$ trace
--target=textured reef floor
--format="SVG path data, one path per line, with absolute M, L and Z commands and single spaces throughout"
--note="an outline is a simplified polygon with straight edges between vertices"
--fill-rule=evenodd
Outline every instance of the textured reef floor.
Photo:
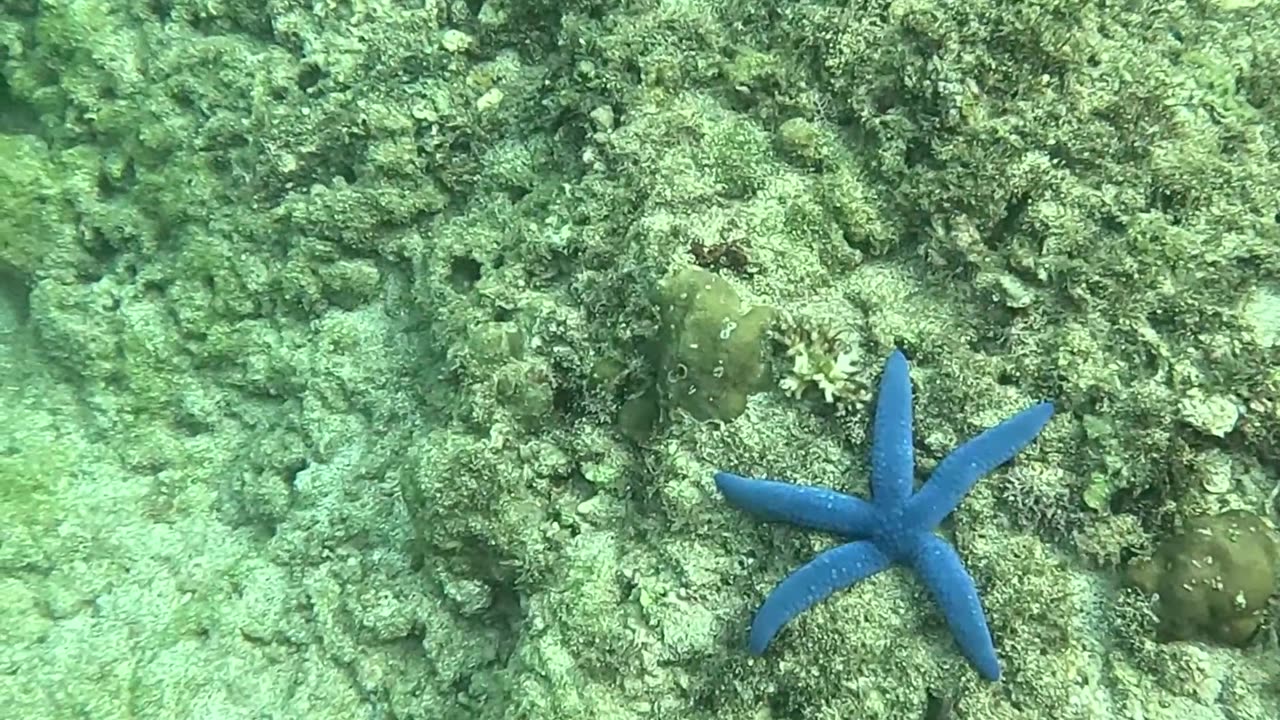
M 1280 465 L 1280 39 L 1280 4 L 1266 0 L 1124 3 L 1095 0 L 798 0 L 316 0 L 3 0 L 0 20 L 0 717 L 444 720 L 836 720 L 1280 720 L 1276 526 Z M 978 587 L 1003 674 L 990 684 L 966 664 L 920 582 L 893 569 L 832 597 L 789 623 L 760 658 L 744 648 L 751 616 L 771 586 L 834 540 L 741 517 L 714 490 L 719 468 L 868 495 L 871 411 L 882 359 L 896 346 L 911 358 L 917 481 L 963 440 L 1038 400 L 1053 400 L 1057 414 L 1032 446 L 978 484 L 941 528 Z

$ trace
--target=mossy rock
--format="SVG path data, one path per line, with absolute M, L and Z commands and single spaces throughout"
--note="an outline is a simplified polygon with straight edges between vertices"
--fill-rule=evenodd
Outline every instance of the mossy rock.
M 58 206 L 57 184 L 53 181 L 54 169 L 44 144 L 32 136 L 17 136 L 0 134 L 0 271 L 27 277 L 37 269 L 50 248 L 50 216 L 61 212 Z
M 767 366 L 764 359 L 768 331 L 774 320 L 774 309 L 764 306 L 745 307 L 733 287 L 720 276 L 700 268 L 689 268 L 678 271 L 659 283 L 656 299 L 662 318 L 662 327 L 658 338 L 659 358 L 659 391 L 666 407 L 683 409 L 696 419 L 730 421 L 744 412 L 749 395 L 767 388 Z
M 1265 519 L 1244 511 L 1231 511 L 1220 515 L 1191 519 L 1179 533 L 1164 540 L 1151 558 L 1133 563 L 1128 570 L 1128 580 L 1144 592 L 1159 597 L 1156 604 L 1161 640 L 1206 640 L 1228 645 L 1241 646 L 1252 640 L 1260 626 L 1269 599 L 1278 589 L 1277 574 L 1280 570 L 1280 547 L 1274 530 Z

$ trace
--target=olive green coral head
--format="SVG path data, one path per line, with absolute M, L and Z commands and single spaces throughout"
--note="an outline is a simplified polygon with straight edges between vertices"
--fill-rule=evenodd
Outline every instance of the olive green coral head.
M 1157 596 L 1156 610 L 1162 639 L 1171 640 L 1203 639 L 1238 646 L 1248 643 L 1260 627 L 1269 598 L 1278 591 L 1277 573 L 1280 569 L 1280 547 L 1275 530 L 1265 519 L 1244 511 L 1231 511 L 1215 516 L 1194 518 L 1178 533 L 1164 540 L 1150 559 L 1134 563 L 1127 572 L 1130 582 L 1145 592 Z

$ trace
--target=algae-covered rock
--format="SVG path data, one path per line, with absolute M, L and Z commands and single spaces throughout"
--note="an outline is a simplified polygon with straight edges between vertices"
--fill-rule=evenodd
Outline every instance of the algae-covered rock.
M 1277 574 L 1280 570 L 1280 547 L 1274 529 L 1263 519 L 1245 511 L 1231 511 L 1216 516 L 1195 518 L 1189 521 L 1179 533 L 1163 541 L 1151 559 L 1137 562 L 1129 568 L 1128 579 L 1145 593 L 1157 595 L 1156 611 L 1160 621 L 1159 630 L 1163 640 L 1203 639 L 1231 645 L 1243 645 L 1253 637 L 1261 623 L 1268 600 L 1277 590 Z
M 660 417 L 660 401 L 655 390 L 651 388 L 640 394 L 629 398 L 620 407 L 616 421 L 617 426 L 622 435 L 637 444 L 643 444 L 659 421 Z
M 656 299 L 661 312 L 662 328 L 658 339 L 660 368 L 659 383 L 662 397 L 668 406 L 681 408 L 697 419 L 731 421 L 744 411 L 748 396 L 763 389 L 767 375 L 764 353 L 768 330 L 773 318 L 773 309 L 763 306 L 744 307 L 734 288 L 719 276 L 700 268 L 688 268 L 675 273 L 659 283 Z
M 38 267 L 49 248 L 49 216 L 55 212 L 49 206 L 56 204 L 57 189 L 53 179 L 54 171 L 44 145 L 33 137 L 0 134 L 0 269 L 26 276 Z

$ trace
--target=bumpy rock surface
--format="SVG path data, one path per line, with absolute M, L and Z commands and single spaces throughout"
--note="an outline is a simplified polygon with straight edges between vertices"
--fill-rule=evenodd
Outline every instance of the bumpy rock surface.
M 690 268 L 678 272 L 660 282 L 656 297 L 662 317 L 659 388 L 669 406 L 681 408 L 697 419 L 731 421 L 743 412 L 749 395 L 763 389 L 767 368 L 763 358 L 768 329 L 773 319 L 773 309 L 762 306 L 745 308 L 733 287 L 721 277 L 700 268 Z
M 1130 581 L 1145 592 L 1158 595 L 1157 609 L 1162 640 L 1199 639 L 1240 646 L 1251 640 L 1260 625 L 1269 597 L 1277 592 L 1277 573 L 1280 569 L 1280 548 L 1275 531 L 1264 519 L 1244 511 L 1231 511 L 1217 516 L 1194 518 L 1177 534 L 1164 540 L 1151 559 L 1135 563 L 1128 571 Z

